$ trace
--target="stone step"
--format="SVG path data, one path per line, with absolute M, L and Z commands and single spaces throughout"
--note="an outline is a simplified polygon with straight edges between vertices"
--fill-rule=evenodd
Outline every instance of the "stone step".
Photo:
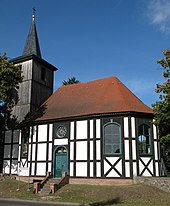
M 55 184 L 59 184 L 59 182 L 60 182 L 62 178 L 49 178 L 49 180 L 45 183 L 43 187 L 39 193 L 39 194 L 44 195 L 48 195 L 50 192 L 50 184 L 53 184 L 51 183 Z

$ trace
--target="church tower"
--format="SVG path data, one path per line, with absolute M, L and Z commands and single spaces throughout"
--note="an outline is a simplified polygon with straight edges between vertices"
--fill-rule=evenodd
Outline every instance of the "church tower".
M 13 111 L 13 115 L 17 118 L 17 120 L 19 123 L 23 121 L 27 115 L 35 111 L 53 92 L 53 83 L 54 73 L 57 69 L 57 68 L 46 61 L 42 58 L 38 38 L 35 21 L 35 9 L 33 12 L 31 25 L 26 42 L 23 52 L 22 56 L 21 56 L 11 60 L 15 65 L 19 65 L 22 69 L 23 81 L 20 85 L 18 93 L 19 99 L 18 104 L 14 107 Z

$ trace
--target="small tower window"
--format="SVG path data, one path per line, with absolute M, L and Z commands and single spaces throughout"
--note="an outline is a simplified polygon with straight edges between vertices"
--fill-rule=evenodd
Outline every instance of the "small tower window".
M 45 79 L 46 75 L 46 69 L 43 67 L 41 67 L 41 80 L 44 81 L 45 81 L 46 77 Z

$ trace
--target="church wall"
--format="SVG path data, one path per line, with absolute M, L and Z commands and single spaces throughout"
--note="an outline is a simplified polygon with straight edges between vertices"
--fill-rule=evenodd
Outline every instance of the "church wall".
M 93 118 L 89 119 L 71 121 L 56 122 L 56 123 L 37 125 L 30 128 L 30 132 L 28 144 L 28 158 L 24 158 L 21 156 L 22 146 L 21 140 L 14 141 L 13 135 L 13 133 L 5 135 L 7 136 L 11 136 L 12 139 L 6 137 L 4 157 L 4 172 L 16 174 L 17 168 L 12 166 L 17 164 L 17 160 L 19 167 L 24 166 L 30 168 L 30 176 L 45 176 L 47 171 L 55 173 L 55 152 L 59 146 L 64 146 L 68 152 L 68 172 L 72 178 L 80 177 L 95 178 L 128 178 L 133 179 L 134 176 L 159 176 L 159 158 L 158 139 L 156 127 L 151 124 L 149 119 L 142 120 L 141 118 L 127 116 L 125 117 L 121 116 L 119 117 L 109 117 L 98 119 Z M 120 125 L 121 131 L 121 154 L 109 155 L 104 154 L 104 126 L 113 123 Z M 138 126 L 142 123 L 148 123 L 151 127 L 151 133 L 153 133 L 152 146 L 153 153 L 149 155 L 143 155 L 139 154 L 138 143 Z M 17 152 L 18 158 L 13 152 L 17 147 L 19 145 L 18 154 Z M 66 130 L 61 129 L 59 134 L 58 130 L 61 126 L 66 128 Z

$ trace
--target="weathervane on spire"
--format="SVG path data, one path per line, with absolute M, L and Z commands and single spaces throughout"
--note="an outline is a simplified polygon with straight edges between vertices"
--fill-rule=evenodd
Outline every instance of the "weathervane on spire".
M 32 9 L 33 9 L 33 13 L 32 18 L 33 22 L 35 19 L 35 14 L 36 10 L 34 6 Z

